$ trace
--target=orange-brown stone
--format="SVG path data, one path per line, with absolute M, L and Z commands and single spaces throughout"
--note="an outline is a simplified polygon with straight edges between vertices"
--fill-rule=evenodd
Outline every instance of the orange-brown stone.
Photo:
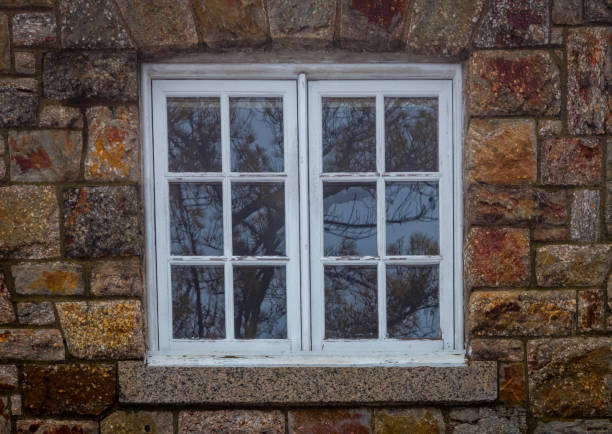
M 341 409 L 334 410 L 330 409 L 314 409 L 312 410 L 297 410 L 289 412 L 289 431 L 296 434 L 340 434 L 344 433 L 365 434 L 370 433 L 371 416 L 369 412 L 361 410 Z
M 499 400 L 506 404 L 523 404 L 526 398 L 526 384 L 524 372 L 524 367 L 522 363 L 514 363 L 510 364 L 504 363 L 499 364 Z

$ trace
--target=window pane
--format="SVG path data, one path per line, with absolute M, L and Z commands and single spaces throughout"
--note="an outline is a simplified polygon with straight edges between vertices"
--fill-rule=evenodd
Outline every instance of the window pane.
M 439 208 L 438 186 L 437 182 L 399 182 L 386 184 L 386 231 L 387 255 L 439 255 Z
M 440 338 L 439 313 L 439 265 L 425 265 L 423 266 L 387 266 L 387 331 L 388 337 L 401 339 L 418 338 Z
M 322 98 L 323 166 L 323 172 L 376 172 L 376 105 L 375 98 Z
M 219 98 L 168 98 L 167 103 L 168 133 L 168 171 L 173 172 L 221 172 L 221 142 L 220 103 Z
M 325 339 L 353 339 L 378 338 L 377 303 L 377 271 L 375 266 L 325 266 Z
M 173 317 L 173 339 L 223 339 L 225 335 L 225 312 L 223 266 L 171 266 Z
M 284 142 L 283 137 L 283 113 L 282 98 L 243 98 L 230 98 L 230 123 L 231 145 L 231 159 L 232 171 L 247 172 L 282 172 L 284 164 L 283 157 Z
M 233 235 L 233 254 L 250 256 L 255 255 L 285 255 L 285 210 L 284 183 L 268 183 L 250 184 L 233 183 L 232 188 L 232 213 Z
M 222 199 L 222 187 L 220 183 L 205 184 L 199 183 L 173 183 L 169 185 L 170 205 L 171 255 L 223 256 L 223 222 Z
M 438 171 L 438 103 L 437 98 L 385 98 L 385 136 L 386 148 L 385 155 L 387 172 L 433 172 Z
M 287 337 L 286 271 L 284 266 L 248 266 L 240 267 L 234 266 L 234 317 L 236 338 L 243 339 L 283 339 Z
M 323 188 L 324 200 L 324 250 L 325 256 L 373 256 L 377 254 L 376 233 L 377 216 L 376 207 L 376 185 L 372 183 L 368 184 L 357 184 L 325 183 Z

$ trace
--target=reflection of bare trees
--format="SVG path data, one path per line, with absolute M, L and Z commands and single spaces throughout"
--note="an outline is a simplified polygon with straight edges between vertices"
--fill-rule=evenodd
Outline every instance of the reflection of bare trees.
M 230 125 L 232 170 L 243 172 L 283 172 L 283 150 L 284 146 L 283 135 L 283 121 L 282 98 L 230 98 Z
M 234 318 L 236 338 L 248 339 L 261 338 L 286 338 L 286 274 L 285 267 L 234 267 Z
M 168 163 L 170 172 L 221 172 L 221 130 L 219 98 L 168 98 L 167 103 L 168 131 Z
M 369 266 L 325 266 L 325 339 L 349 339 L 378 338 L 377 305 L 377 271 L 375 267 Z
M 173 266 L 172 269 L 173 337 L 177 339 L 220 339 L 225 337 L 225 311 L 223 273 L 223 267 L 215 266 Z
M 385 139 L 386 145 L 385 156 L 387 172 L 396 172 L 415 171 L 434 172 L 438 170 L 438 114 L 436 98 L 387 98 L 385 100 Z
M 328 172 L 376 172 L 376 114 L 374 98 L 323 98 L 322 109 L 323 155 L 323 171 Z
M 439 338 L 440 334 L 439 325 L 439 274 L 437 265 L 436 266 L 387 266 L 387 328 L 388 336 L 392 338 Z

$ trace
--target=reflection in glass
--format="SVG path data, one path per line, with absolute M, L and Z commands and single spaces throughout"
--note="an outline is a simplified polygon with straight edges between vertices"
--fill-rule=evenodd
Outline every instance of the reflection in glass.
M 234 314 L 235 334 L 237 339 L 283 339 L 287 337 L 286 271 L 284 266 L 246 266 L 240 267 L 234 266 Z
M 283 115 L 282 98 L 266 98 L 243 97 L 230 99 L 231 171 L 248 172 L 283 172 Z
M 349 184 L 339 183 L 325 183 L 323 188 L 324 202 L 324 250 L 325 256 L 373 256 L 377 254 L 376 235 L 377 214 L 376 207 L 376 187 L 374 183 L 367 184 L 353 183 Z
M 433 172 L 438 171 L 438 98 L 393 98 L 385 97 L 385 138 L 386 148 L 385 152 L 386 166 L 386 172 Z
M 386 231 L 387 255 L 437 255 L 439 251 L 439 211 L 438 186 L 437 182 L 398 182 L 386 184 Z
M 221 172 L 221 140 L 220 103 L 219 98 L 212 98 L 168 98 L 167 103 L 168 138 L 168 171 L 173 172 Z
M 285 218 L 284 183 L 233 183 L 232 188 L 232 214 L 233 236 L 233 255 L 249 256 L 256 255 L 264 256 L 269 255 L 285 255 Z
M 204 256 L 223 256 L 223 222 L 222 199 L 222 188 L 220 183 L 205 184 L 199 183 L 171 183 L 169 187 L 170 203 L 170 227 L 171 255 Z
M 376 172 L 376 107 L 375 98 L 329 98 L 322 98 L 323 172 Z
M 173 326 L 173 339 L 223 339 L 225 335 L 225 314 L 223 266 L 171 266 Z
M 326 266 L 324 270 L 325 278 L 325 339 L 355 339 L 378 338 L 377 303 L 377 271 L 375 266 Z
M 439 299 L 439 270 L 438 265 L 408 266 L 387 266 L 387 334 L 389 338 L 405 339 L 428 338 L 440 338 Z

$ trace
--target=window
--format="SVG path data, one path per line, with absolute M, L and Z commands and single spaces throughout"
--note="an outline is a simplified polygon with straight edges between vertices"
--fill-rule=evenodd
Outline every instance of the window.
M 144 117 L 145 149 L 149 257 L 147 270 L 150 287 L 149 308 L 151 356 L 160 358 L 185 357 L 228 362 L 239 360 L 274 360 L 278 363 L 324 363 L 387 360 L 399 363 L 434 355 L 444 361 L 461 354 L 460 206 L 457 147 L 459 68 L 452 66 L 430 66 L 423 69 L 434 78 L 411 77 L 409 67 L 341 66 L 309 66 L 305 65 L 245 67 L 257 71 L 245 72 L 238 67 L 201 66 L 195 77 L 181 78 L 180 65 L 164 66 L 156 73 L 155 66 L 145 67 Z

